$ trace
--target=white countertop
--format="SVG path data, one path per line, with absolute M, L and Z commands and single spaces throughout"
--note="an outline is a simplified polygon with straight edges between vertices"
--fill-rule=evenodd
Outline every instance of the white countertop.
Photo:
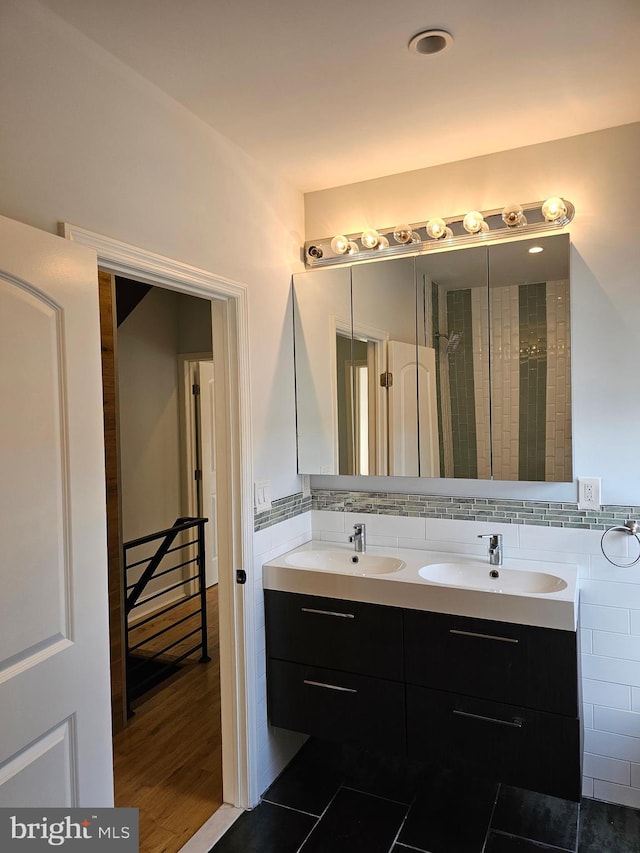
M 355 553 L 352 546 L 313 540 L 266 563 L 263 570 L 263 585 L 265 589 L 299 593 L 414 609 L 573 631 L 577 629 L 578 609 L 578 571 L 576 565 L 544 561 L 522 560 L 505 557 L 503 566 L 491 567 L 487 559 L 446 552 L 369 546 L 366 555 L 391 557 L 402 560 L 405 567 L 387 574 L 357 574 L 358 565 L 349 566 L 349 559 Z M 566 584 L 565 588 L 554 592 L 516 593 L 447 585 L 423 579 L 418 570 L 427 565 L 453 562 L 475 567 L 483 575 L 492 569 L 515 571 L 542 572 L 561 578 Z M 345 552 L 345 568 L 337 571 L 333 560 L 333 569 L 304 567 L 296 563 L 296 555 L 309 551 Z

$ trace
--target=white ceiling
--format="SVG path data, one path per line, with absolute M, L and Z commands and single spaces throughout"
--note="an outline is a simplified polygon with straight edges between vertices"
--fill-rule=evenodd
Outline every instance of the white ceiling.
M 44 4 L 298 188 L 306 192 L 578 134 L 640 120 L 640 0 L 399 0 L 140 0 L 40 0 Z M 411 36 L 428 27 L 447 29 L 456 38 L 451 49 L 435 56 L 417 56 L 406 49 Z

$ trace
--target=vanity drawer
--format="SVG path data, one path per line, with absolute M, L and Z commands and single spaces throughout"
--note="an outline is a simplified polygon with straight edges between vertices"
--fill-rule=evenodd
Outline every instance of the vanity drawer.
M 442 614 L 407 610 L 404 616 L 405 660 L 405 675 L 408 683 L 572 716 L 578 716 L 578 683 L 576 633 L 572 632 Z
M 400 683 L 275 660 L 268 660 L 268 702 L 269 720 L 272 725 L 297 731 L 329 740 L 370 746 L 396 754 L 404 755 L 406 751 L 404 686 Z
M 396 608 L 329 598 L 265 590 L 265 608 L 267 655 L 272 658 L 401 681 L 403 677 L 402 622 L 402 611 Z
M 410 759 L 463 767 L 469 773 L 562 798 L 579 801 L 581 792 L 581 752 L 580 723 L 578 719 L 409 685 L 407 689 L 407 732 L 408 754 Z

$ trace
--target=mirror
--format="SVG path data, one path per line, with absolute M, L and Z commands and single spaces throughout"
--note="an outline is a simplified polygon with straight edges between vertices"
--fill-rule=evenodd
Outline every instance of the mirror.
M 303 273 L 294 277 L 294 335 L 298 468 L 300 473 L 335 474 L 348 472 L 348 458 L 339 440 L 339 420 L 346 421 L 347 402 L 344 398 L 344 387 L 339 397 L 337 377 L 351 362 L 351 269 L 345 267 Z M 345 460 L 341 467 L 340 460 L 341 454 Z M 342 342 L 338 353 L 337 341 Z
M 368 461 L 361 457 L 348 473 L 420 476 L 416 360 L 416 293 L 415 258 L 407 257 L 371 264 L 352 266 L 353 347 L 367 358 L 369 381 L 369 430 L 365 426 L 362 405 L 355 412 L 355 447 L 362 448 L 362 437 L 368 433 Z M 357 386 L 353 398 L 358 399 Z M 354 361 L 354 370 L 361 370 Z
M 572 481 L 570 358 L 569 237 L 563 234 L 542 238 L 316 270 L 294 276 L 294 314 L 298 463 L 300 473 L 454 477 L 476 479 Z
M 431 446 L 438 449 L 431 454 L 429 467 L 420 466 L 427 476 L 466 478 L 491 478 L 489 398 L 489 345 L 487 251 L 485 247 L 418 257 L 417 263 L 419 350 L 430 354 L 436 382 L 420 389 L 420 416 L 430 413 Z
M 491 437 L 493 479 L 504 480 L 569 482 L 573 479 L 572 450 L 570 351 L 569 235 L 563 234 L 539 239 L 497 245 L 489 248 L 489 294 L 492 428 Z M 532 247 L 543 250 L 531 253 Z

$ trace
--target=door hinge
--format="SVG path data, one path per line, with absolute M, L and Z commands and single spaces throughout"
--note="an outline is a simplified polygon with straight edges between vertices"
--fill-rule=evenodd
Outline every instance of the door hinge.
M 201 481 L 202 479 L 202 470 L 197 468 L 194 472 L 194 480 L 197 481 Z
M 390 388 L 393 384 L 393 374 L 390 372 L 385 372 L 380 375 L 380 386 L 384 388 Z
M 195 397 L 196 396 L 200 394 L 200 385 L 198 384 L 193 384 L 192 387 L 192 393 Z
M 236 583 L 242 585 L 246 583 L 247 577 L 245 569 L 236 569 Z

